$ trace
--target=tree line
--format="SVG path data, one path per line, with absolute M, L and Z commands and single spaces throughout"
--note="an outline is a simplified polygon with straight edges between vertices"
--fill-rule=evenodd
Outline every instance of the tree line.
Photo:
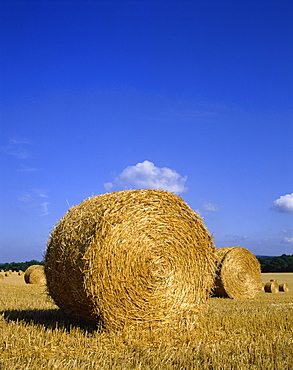
M 257 258 L 260 263 L 262 272 L 293 272 L 293 254 L 291 255 L 282 254 L 282 255 L 277 257 L 257 256 Z
M 257 256 L 257 258 L 260 263 L 262 272 L 293 272 L 293 254 L 291 255 L 282 254 L 281 256 L 275 257 L 261 256 Z M 0 264 L 0 270 L 9 271 L 7 270 L 18 271 L 20 270 L 25 271 L 30 265 L 43 265 L 44 263 L 43 261 L 31 260 L 24 262 L 15 262 Z
M 31 260 L 30 261 L 20 262 L 15 262 L 0 264 L 0 270 L 9 271 L 9 270 L 16 271 L 20 271 L 18 270 L 25 271 L 29 266 L 34 265 L 43 265 L 44 263 L 43 261 Z

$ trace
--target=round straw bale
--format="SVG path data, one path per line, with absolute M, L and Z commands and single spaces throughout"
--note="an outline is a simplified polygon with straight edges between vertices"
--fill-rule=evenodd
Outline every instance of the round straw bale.
M 243 299 L 241 298 L 251 299 L 255 297 L 258 292 L 262 289 L 261 280 L 261 272 L 260 265 L 256 257 L 247 249 L 240 247 L 229 247 L 225 248 L 216 249 L 216 262 L 215 285 L 213 291 L 213 295 L 217 297 L 227 297 L 237 299 Z
M 280 284 L 279 285 L 279 291 L 284 292 L 289 292 L 289 287 L 287 283 L 282 283 Z
M 56 226 L 50 237 L 45 256 L 45 269 L 48 291 L 56 303 L 64 312 L 95 324 L 102 323 L 109 329 L 119 329 L 127 325 L 147 326 L 169 324 L 178 320 L 178 318 L 195 317 L 206 301 L 213 284 L 214 258 L 214 246 L 212 238 L 201 219 L 180 197 L 165 191 L 147 189 L 143 190 L 128 190 L 104 194 L 90 198 L 69 210 Z
M 270 281 L 266 283 L 264 288 L 265 292 L 270 293 L 278 293 L 279 291 L 279 286 L 277 282 L 275 281 Z
M 18 273 L 19 276 L 23 275 L 25 273 L 21 270 L 19 270 Z
M 8 270 L 7 272 L 6 270 L 5 275 L 7 277 L 9 277 L 11 275 Z
M 4 278 L 4 276 L 1 272 L 0 274 L 0 280 L 3 280 Z
M 275 279 L 270 279 L 270 282 L 277 282 L 277 280 Z
M 24 274 L 24 279 L 26 283 L 33 284 L 40 284 L 45 285 L 46 283 L 46 279 L 44 271 L 44 266 L 40 265 L 30 265 L 26 270 Z

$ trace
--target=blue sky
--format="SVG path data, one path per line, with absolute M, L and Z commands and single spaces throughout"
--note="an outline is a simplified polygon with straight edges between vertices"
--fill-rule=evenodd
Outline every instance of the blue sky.
M 293 108 L 293 2 L 284 0 L 168 1 L 153 0 L 143 1 L 58 1 L 2 1 L 0 5 L 0 115 L 1 125 L 0 148 L 1 175 L 0 192 L 0 262 L 23 261 L 33 259 L 41 260 L 51 231 L 68 209 L 93 195 L 130 188 L 160 188 L 178 193 L 195 211 L 200 213 L 218 248 L 228 246 L 242 246 L 259 255 L 293 254 Z

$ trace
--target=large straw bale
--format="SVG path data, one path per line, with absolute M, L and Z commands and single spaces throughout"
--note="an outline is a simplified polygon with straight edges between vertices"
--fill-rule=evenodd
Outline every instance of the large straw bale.
M 186 318 L 195 318 L 207 299 L 213 284 L 214 258 L 214 246 L 212 238 L 201 219 L 181 198 L 169 192 L 147 189 L 145 190 L 128 190 L 103 194 L 86 200 L 69 210 L 56 226 L 50 237 L 45 256 L 45 269 L 48 291 L 56 303 L 64 312 L 95 324 L 102 323 L 109 329 L 119 329 L 127 325 L 149 326 L 167 324 Z
M 237 299 L 253 299 L 262 288 L 261 281 L 261 272 L 260 265 L 256 257 L 247 249 L 240 247 L 229 247 L 225 248 L 216 249 L 216 262 L 215 285 L 213 292 L 214 296 L 219 297 L 227 297 Z
M 289 287 L 287 283 L 282 283 L 280 284 L 279 285 L 279 291 L 284 292 L 289 292 Z
M 279 286 L 277 282 L 275 281 L 270 281 L 266 283 L 264 289 L 266 293 L 278 293 L 279 291 Z
M 30 265 L 26 270 L 24 274 L 24 279 L 27 284 L 38 284 L 45 285 L 46 283 L 46 279 L 44 271 L 44 266 L 40 265 Z

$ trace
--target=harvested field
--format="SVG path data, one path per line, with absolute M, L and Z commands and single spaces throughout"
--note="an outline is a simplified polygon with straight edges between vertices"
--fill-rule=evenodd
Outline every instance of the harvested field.
M 262 274 L 262 282 L 268 282 L 273 275 L 280 282 L 286 282 L 291 289 L 288 293 L 268 294 L 262 291 L 254 300 L 230 300 L 218 298 L 209 298 L 207 305 L 207 309 L 193 330 L 186 328 L 180 332 L 173 331 L 172 327 L 161 330 L 128 331 L 124 330 L 116 332 L 96 330 L 77 321 L 70 319 L 61 312 L 48 296 L 44 286 L 25 284 L 23 278 L 16 275 L 0 283 L 0 328 L 2 337 L 0 364 L 1 370 L 28 369 L 32 370 L 47 369 L 78 370 L 101 369 L 111 370 L 154 369 L 236 370 L 258 369 L 267 370 L 289 370 L 293 368 L 292 338 L 293 326 L 293 274 L 268 274 Z

